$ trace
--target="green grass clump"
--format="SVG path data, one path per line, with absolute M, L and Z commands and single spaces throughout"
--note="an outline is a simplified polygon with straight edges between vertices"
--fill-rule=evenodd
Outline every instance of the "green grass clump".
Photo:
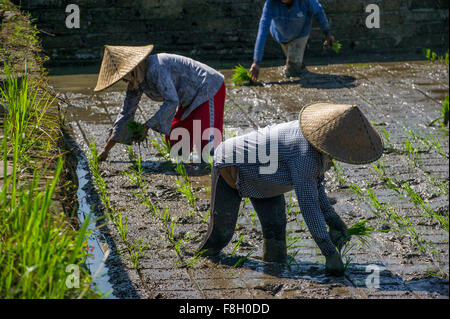
M 251 83 L 252 81 L 251 76 L 247 69 L 243 67 L 243 66 L 239 64 L 233 68 L 234 73 L 231 79 L 232 83 L 236 85 L 242 85 L 246 83 Z

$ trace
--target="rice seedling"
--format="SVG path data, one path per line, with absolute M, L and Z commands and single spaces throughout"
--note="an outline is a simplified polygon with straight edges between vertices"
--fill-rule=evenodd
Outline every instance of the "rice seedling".
M 16 75 L 7 71 L 5 84 L 0 91 L 0 102 L 6 106 L 3 116 L 1 147 L 1 157 L 3 161 L 3 176 L 0 197 L 0 266 L 0 298 L 5 299 L 17 298 L 31 299 L 50 298 L 54 299 L 67 298 L 100 297 L 90 287 L 92 279 L 84 264 L 88 254 L 85 248 L 85 243 L 91 232 L 88 228 L 91 220 L 89 215 L 76 231 L 65 215 L 57 210 L 54 202 L 64 163 L 60 156 L 57 161 L 48 161 L 50 165 L 32 168 L 32 178 L 22 178 L 21 170 L 30 170 L 29 160 L 37 154 L 48 160 L 56 148 L 56 128 L 59 123 L 52 121 L 47 113 L 50 99 L 40 98 L 37 87 L 25 74 L 19 84 Z M 71 264 L 80 270 L 80 289 L 73 289 L 66 285 L 67 274 L 66 269 Z M 52 164 L 56 165 L 52 180 L 43 178 Z M 11 173 L 7 170 L 11 166 Z
M 171 148 L 170 143 L 167 141 L 166 140 L 164 135 L 162 133 L 159 138 L 161 140 L 159 141 L 155 138 L 151 138 L 150 140 L 158 152 L 160 156 L 164 159 L 169 161 L 171 158 L 170 152 Z
M 425 59 L 431 62 L 433 62 L 437 61 L 441 63 L 445 63 L 445 65 L 449 65 L 449 54 L 448 50 L 445 54 L 441 55 L 439 55 L 435 52 L 428 48 L 424 49 L 423 50 L 423 51 Z
M 441 110 L 442 116 L 442 126 L 448 126 L 449 120 L 449 100 L 448 96 L 446 96 L 443 102 L 443 105 Z M 448 52 L 447 54 L 447 60 L 448 58 Z
M 186 265 L 186 268 L 193 268 L 198 262 L 202 256 L 207 250 L 208 249 L 205 249 L 198 252 L 190 259 Z
M 191 207 L 195 207 L 196 197 L 196 192 L 193 187 L 191 182 L 189 181 L 189 177 L 186 170 L 184 163 L 182 161 L 178 161 L 175 169 L 181 176 L 183 180 L 181 182 L 179 179 L 175 179 L 175 182 L 177 186 L 177 190 L 184 195 L 185 195 L 188 200 Z
M 238 267 L 250 257 L 254 252 L 252 251 L 248 253 L 244 256 L 240 257 L 236 263 L 232 266 L 232 268 L 236 268 Z
M 233 68 L 233 75 L 231 79 L 232 83 L 237 86 L 248 84 L 252 83 L 251 75 L 250 74 L 246 68 L 239 64 Z
M 184 183 L 181 181 L 177 179 L 175 179 L 175 182 L 177 186 L 177 191 L 178 191 L 184 195 L 185 195 L 188 200 L 188 201 L 191 206 L 191 207 L 195 207 L 196 195 L 195 191 L 193 188 L 191 183 Z
M 123 217 L 123 215 L 119 213 L 114 214 L 114 215 L 112 220 L 118 231 L 121 238 L 124 243 L 126 243 L 126 239 L 128 222 L 128 218 L 127 216 Z
M 250 198 L 246 197 L 247 198 L 244 198 L 242 209 L 243 211 L 245 209 L 246 205 L 250 202 Z
M 400 216 L 390 204 L 384 203 L 379 202 L 372 190 L 369 188 L 367 191 L 372 201 L 375 210 L 371 211 L 376 215 L 392 225 L 394 231 L 408 234 L 410 236 L 413 243 L 421 252 L 426 252 L 428 246 L 433 251 L 435 251 L 434 247 L 431 242 L 426 241 L 419 236 L 411 222 L 408 216 L 404 217 Z M 394 224 L 391 222 L 393 220 Z
M 255 227 L 256 220 L 257 216 L 257 214 L 255 210 L 251 210 L 249 214 L 250 214 L 250 218 L 252 229 Z
M 144 184 L 144 180 L 142 176 L 143 172 L 142 162 L 142 158 L 140 153 L 136 156 L 131 146 L 128 146 L 128 152 L 129 158 L 132 163 L 131 170 L 133 171 L 130 173 L 124 170 L 123 172 L 137 188 L 141 188 Z
M 409 195 L 411 199 L 415 206 L 424 211 L 426 216 L 430 217 L 438 222 L 439 226 L 446 231 L 449 232 L 449 216 L 447 215 L 442 215 L 433 210 L 423 199 L 420 195 L 415 192 L 408 183 L 403 183 L 402 185 L 403 187 Z
M 184 245 L 189 242 L 192 238 L 193 237 L 189 234 L 191 233 L 188 233 L 180 239 L 175 242 L 174 247 L 175 252 L 177 257 L 180 261 L 181 262 L 183 261 L 182 254 L 182 250 Z
M 145 240 L 142 238 L 137 240 L 127 247 L 128 253 L 129 251 L 131 261 L 134 269 L 138 270 L 139 266 L 139 262 L 144 255 L 145 251 L 147 251 L 148 250 L 150 245 L 149 244 L 144 242 Z
M 208 220 L 210 215 L 210 210 L 208 210 L 204 217 L 203 216 L 202 221 L 203 223 L 207 223 Z
M 244 236 L 242 233 L 239 238 L 235 244 L 231 253 L 231 257 L 232 255 L 233 257 L 238 250 L 243 240 Z

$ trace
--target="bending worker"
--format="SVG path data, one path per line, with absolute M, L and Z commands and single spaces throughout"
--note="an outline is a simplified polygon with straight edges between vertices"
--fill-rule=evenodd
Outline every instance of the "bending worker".
M 166 139 L 172 146 L 182 139 L 184 135 L 171 136 L 171 132 L 177 128 L 185 128 L 189 134 L 189 150 L 192 151 L 194 142 L 193 136 L 194 126 L 199 125 L 198 131 L 205 137 L 203 133 L 206 129 L 216 129 L 206 132 L 207 137 L 201 140 L 201 150 L 210 143 L 216 145 L 222 141 L 223 117 L 226 92 L 223 75 L 206 65 L 186 57 L 165 53 L 150 55 L 153 45 L 139 47 L 127 46 L 106 46 L 95 92 L 103 90 L 122 79 L 128 83 L 123 108 L 109 132 L 109 136 L 105 146 L 99 156 L 100 161 L 106 159 L 110 150 L 116 143 L 131 144 L 133 140 L 127 123 L 133 119 L 143 92 L 152 100 L 163 102 L 159 109 L 143 126 L 142 137 L 146 136 L 149 128 L 166 135 Z M 220 131 L 220 138 L 217 134 L 209 135 L 209 133 Z
M 382 155 L 383 145 L 380 135 L 356 106 L 324 103 L 316 103 L 303 108 L 297 121 L 289 122 L 263 128 L 245 135 L 229 139 L 220 144 L 214 156 L 211 191 L 211 211 L 208 232 L 198 251 L 205 250 L 205 255 L 210 256 L 218 254 L 230 241 L 234 232 L 242 197 L 249 197 L 261 223 L 264 240 L 263 251 L 263 260 L 269 262 L 285 262 L 287 254 L 286 241 L 286 222 L 284 193 L 294 189 L 298 199 L 300 210 L 312 237 L 326 259 L 326 272 L 333 275 L 343 275 L 344 266 L 338 251 L 349 239 L 346 226 L 329 202 L 323 184 L 325 171 L 332 165 L 332 159 L 353 164 L 365 164 L 376 160 Z M 269 154 L 262 164 L 261 154 Z M 266 169 L 272 166 L 271 173 Z
M 264 49 L 269 30 L 274 40 L 280 44 L 286 57 L 285 77 L 291 77 L 300 76 L 307 72 L 303 62 L 303 58 L 307 42 L 311 31 L 312 23 L 312 15 L 317 20 L 326 38 L 324 44 L 326 46 L 331 45 L 335 39 L 330 32 L 328 22 L 326 16 L 322 7 L 318 0 L 266 0 L 259 24 L 259 28 L 254 50 L 254 60 L 249 72 L 251 74 L 253 81 L 257 81 L 259 74 L 259 65 L 263 58 Z

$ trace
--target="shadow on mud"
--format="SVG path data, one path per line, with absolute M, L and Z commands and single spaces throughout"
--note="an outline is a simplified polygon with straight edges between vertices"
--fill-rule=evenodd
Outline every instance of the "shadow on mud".
M 149 159 L 143 159 L 142 164 L 143 174 L 155 173 L 169 175 L 179 175 L 175 170 L 176 164 L 173 162 L 154 157 Z M 211 170 L 209 164 L 203 163 L 185 163 L 186 170 L 189 176 L 202 176 L 211 175 Z M 131 166 L 133 162 L 129 161 L 123 161 L 113 160 L 109 163 L 116 164 L 125 164 Z
M 353 82 L 357 81 L 355 77 L 347 75 L 325 74 L 308 71 L 308 72 L 298 80 L 289 80 L 270 82 L 265 82 L 264 85 L 285 85 L 300 84 L 300 86 L 304 88 L 327 89 L 335 89 L 352 88 L 358 86 Z
M 438 293 L 442 295 L 449 296 L 449 281 L 436 277 L 430 277 L 405 281 L 399 276 L 394 274 L 381 264 L 363 264 L 351 263 L 346 271 L 345 276 L 339 277 L 329 276 L 325 274 L 325 265 L 317 263 L 296 260 L 289 265 L 277 263 L 265 263 L 259 260 L 253 259 L 248 259 L 244 256 L 228 256 L 221 253 L 217 256 L 213 257 L 207 257 L 214 263 L 229 266 L 233 268 L 248 269 L 260 273 L 262 277 L 267 275 L 279 278 L 296 279 L 300 279 L 312 281 L 322 284 L 328 284 L 337 283 L 356 288 L 371 288 L 380 291 L 425 291 L 431 293 Z

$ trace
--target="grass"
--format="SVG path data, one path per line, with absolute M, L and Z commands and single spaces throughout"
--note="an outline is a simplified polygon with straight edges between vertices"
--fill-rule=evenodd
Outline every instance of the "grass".
M 17 298 L 36 299 L 46 299 L 100 297 L 90 288 L 92 280 L 84 265 L 87 256 L 86 241 L 90 234 L 88 227 L 91 219 L 87 218 L 79 227 L 75 227 L 60 209 L 54 199 L 58 192 L 63 166 L 62 154 L 53 154 L 58 151 L 57 145 L 59 124 L 48 112 L 52 100 L 48 93 L 40 91 L 38 83 L 30 79 L 24 74 L 19 84 L 16 74 L 6 67 L 5 74 L 7 79 L 5 87 L 0 90 L 0 101 L 7 106 L 3 117 L 1 147 L 1 155 L 3 166 L 0 201 L 0 298 L 5 299 Z M 76 265 L 80 271 L 80 289 L 69 288 L 66 282 L 68 275 L 66 268 L 70 265 Z M 37 161 L 38 156 L 45 158 L 45 162 Z M 53 171 L 51 178 L 46 177 L 49 171 Z M 11 166 L 11 173 L 6 169 Z

